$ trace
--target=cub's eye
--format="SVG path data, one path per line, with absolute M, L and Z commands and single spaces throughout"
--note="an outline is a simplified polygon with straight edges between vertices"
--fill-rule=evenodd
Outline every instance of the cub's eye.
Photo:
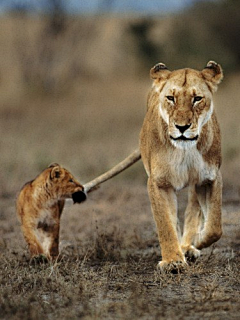
M 166 96 L 166 97 L 169 101 L 174 102 L 174 96 Z
M 74 182 L 73 179 L 69 179 L 69 182 L 72 183 Z
M 198 102 L 202 100 L 202 97 L 200 96 L 196 96 L 195 98 L 194 96 L 193 103 Z

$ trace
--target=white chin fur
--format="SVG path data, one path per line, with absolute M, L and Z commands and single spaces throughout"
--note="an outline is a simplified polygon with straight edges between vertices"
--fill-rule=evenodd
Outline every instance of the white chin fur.
M 170 139 L 172 144 L 173 144 L 174 147 L 181 149 L 188 149 L 193 147 L 196 146 L 197 142 L 197 140 L 190 141 L 182 140 L 184 141 L 178 140 L 176 140 Z

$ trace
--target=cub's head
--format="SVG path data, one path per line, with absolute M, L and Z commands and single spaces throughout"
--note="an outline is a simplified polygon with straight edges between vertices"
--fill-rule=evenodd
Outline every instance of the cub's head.
M 202 129 L 211 117 L 213 110 L 213 105 L 212 96 L 223 77 L 221 66 L 214 61 L 210 61 L 202 71 L 198 71 L 193 69 L 182 69 L 171 72 L 167 68 L 163 63 L 159 63 L 152 68 L 150 72 L 151 78 L 154 79 L 153 88 L 154 92 L 157 96 L 159 112 L 164 121 L 168 127 L 168 133 L 170 140 L 175 147 L 184 148 L 184 149 L 196 145 Z
M 70 172 L 56 163 L 52 163 L 48 168 L 49 172 L 49 179 L 51 187 L 51 191 L 60 199 L 72 198 L 74 202 L 74 203 L 78 203 L 82 202 L 87 199 L 86 198 L 86 194 L 84 193 L 84 189 L 82 185 L 76 180 Z

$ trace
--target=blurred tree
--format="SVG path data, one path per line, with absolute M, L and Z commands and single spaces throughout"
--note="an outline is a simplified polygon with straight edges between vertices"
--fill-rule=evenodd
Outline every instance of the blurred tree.
M 48 13 L 49 11 L 49 20 L 47 28 L 48 28 L 49 33 L 52 33 L 53 37 L 64 32 L 66 25 L 66 17 L 67 17 L 65 5 L 64 6 L 63 0 L 46 0 L 45 3 L 45 8 L 46 6 Z
M 177 24 L 172 33 L 173 40 L 178 49 L 177 52 L 188 57 L 195 58 L 197 62 L 207 58 L 215 59 L 223 64 L 226 71 L 232 71 L 240 68 L 240 23 L 240 1 L 236 0 L 221 0 L 219 1 L 196 1 L 194 5 L 188 10 L 177 17 Z M 179 46 L 179 41 L 188 42 L 188 45 Z
M 207 3 L 199 4 L 199 12 L 200 16 L 204 16 L 208 23 L 210 27 L 215 33 L 222 41 L 223 45 L 230 49 L 236 58 L 239 69 L 240 65 L 240 22 L 239 24 L 240 18 L 240 0 L 226 0 L 218 2 L 214 3 L 212 8 L 209 8 L 209 6 Z M 206 6 L 208 5 L 208 9 Z
M 68 58 L 72 52 L 74 45 L 74 39 L 69 37 L 66 33 L 69 27 L 69 17 L 66 12 L 63 0 L 42 0 L 41 3 L 44 8 L 46 13 L 41 15 L 40 23 L 38 23 L 39 27 L 37 28 L 33 39 L 29 40 L 29 32 L 24 21 L 32 17 L 22 16 L 22 21 L 18 20 L 19 26 L 17 31 L 15 40 L 17 51 L 17 55 L 19 62 L 23 81 L 27 87 L 36 90 L 44 91 L 46 93 L 50 93 L 59 92 L 68 86 L 72 77 L 75 77 L 77 68 L 74 68 L 75 61 Z M 32 19 L 37 19 L 34 16 Z
M 145 67 L 147 70 L 151 66 L 157 62 L 162 53 L 159 43 L 153 41 L 151 37 L 151 31 L 155 24 L 155 21 L 151 18 L 143 18 L 139 20 L 131 23 L 128 28 L 127 33 L 129 32 L 132 36 L 133 40 L 133 47 L 135 47 L 136 53 L 139 58 L 141 63 L 144 68 L 143 72 L 145 73 Z
M 179 14 L 168 17 L 164 17 L 160 20 L 155 17 L 144 18 L 139 21 L 130 24 L 129 31 L 136 49 L 136 53 L 139 57 L 142 63 L 141 67 L 151 65 L 159 61 L 165 62 L 169 67 L 176 68 L 187 66 L 199 68 L 210 59 L 214 59 L 220 62 L 224 67 L 225 72 L 232 71 L 240 68 L 240 0 L 221 0 L 219 1 L 195 1 L 193 6 L 187 10 Z M 156 31 L 159 36 L 152 37 L 152 33 Z

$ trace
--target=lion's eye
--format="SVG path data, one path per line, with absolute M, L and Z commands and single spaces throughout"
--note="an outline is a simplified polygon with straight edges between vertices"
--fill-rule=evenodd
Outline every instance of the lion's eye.
M 166 97 L 169 101 L 174 102 L 174 96 L 166 96 Z
M 73 179 L 69 179 L 69 182 L 72 183 L 74 182 Z
M 193 103 L 194 103 L 198 102 L 202 100 L 202 97 L 200 96 L 196 96 L 195 98 L 194 96 Z

